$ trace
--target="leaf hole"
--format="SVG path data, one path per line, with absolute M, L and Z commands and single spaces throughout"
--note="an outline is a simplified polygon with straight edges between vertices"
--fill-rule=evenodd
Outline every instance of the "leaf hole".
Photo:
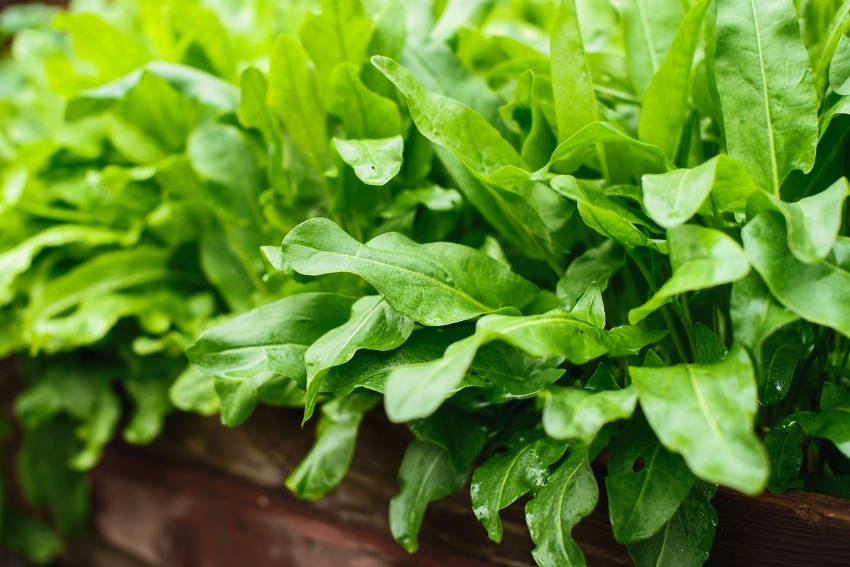
M 639 457 L 633 464 L 633 472 L 638 472 L 642 470 L 645 466 L 645 462 L 643 458 Z

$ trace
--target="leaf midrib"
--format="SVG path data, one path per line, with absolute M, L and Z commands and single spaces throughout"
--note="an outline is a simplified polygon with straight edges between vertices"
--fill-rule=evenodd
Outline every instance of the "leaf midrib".
M 774 192 L 779 192 L 779 178 L 775 142 L 775 134 L 771 112 L 767 80 L 760 27 L 756 10 L 754 0 L 749 2 L 753 19 L 762 83 L 762 91 L 766 121 L 769 154 L 773 187 Z

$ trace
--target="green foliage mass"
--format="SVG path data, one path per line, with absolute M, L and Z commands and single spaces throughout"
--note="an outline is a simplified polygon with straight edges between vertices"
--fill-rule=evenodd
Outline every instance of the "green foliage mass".
M 388 521 L 395 539 L 413 553 L 427 504 L 469 486 L 472 511 L 493 541 L 502 539 L 501 510 L 522 498 L 539 566 L 585 565 L 584 554 L 570 533 L 606 493 L 613 533 L 638 565 L 700 565 L 709 557 L 718 517 L 710 502 L 719 484 L 751 495 L 797 487 L 850 497 L 850 234 L 845 203 L 850 102 L 850 3 L 826 0 L 74 0 L 66 11 L 34 4 L 7 8 L 0 21 L 0 235 L 0 358 L 15 354 L 25 381 L 14 408 L 24 433 L 17 463 L 22 492 L 32 505 L 50 509 L 48 524 L 5 505 L 0 516 L 0 544 L 47 563 L 88 519 L 89 472 L 116 434 L 137 445 L 153 440 L 173 411 L 219 414 L 224 424 L 238 427 L 261 404 L 304 408 L 304 421 L 317 424 L 316 444 L 285 484 L 300 498 L 319 499 L 345 477 L 364 415 L 379 408 L 415 435 L 402 463 Z M 600 484 L 590 465 L 605 451 L 608 472 Z

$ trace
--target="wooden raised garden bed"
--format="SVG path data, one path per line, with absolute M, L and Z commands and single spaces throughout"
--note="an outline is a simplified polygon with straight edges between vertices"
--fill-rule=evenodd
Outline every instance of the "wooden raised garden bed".
M 449 565 L 531 565 L 530 542 L 519 503 L 504 511 L 505 534 L 502 544 L 491 543 L 470 512 L 467 491 L 430 505 L 421 532 L 419 553 L 409 556 L 391 539 L 385 511 L 396 488 L 395 476 L 408 438 L 404 429 L 375 418 L 364 421 L 352 467 L 345 481 L 325 498 L 312 504 L 297 501 L 283 487 L 284 479 L 308 449 L 312 431 L 299 429 L 300 412 L 261 408 L 247 424 L 235 429 L 226 429 L 214 418 L 173 416 L 161 438 L 151 447 L 143 449 L 114 444 L 94 473 L 94 528 L 100 539 L 149 565 L 184 566 L 280 565 L 287 566 L 351 565 L 364 566 L 399 565 L 426 566 Z M 798 491 L 777 495 L 767 493 L 755 500 L 722 488 L 713 502 L 721 517 L 709 565 L 847 565 L 850 560 L 850 501 Z M 587 555 L 589 565 L 631 565 L 631 561 L 611 535 L 603 489 L 597 511 L 578 525 L 573 533 Z

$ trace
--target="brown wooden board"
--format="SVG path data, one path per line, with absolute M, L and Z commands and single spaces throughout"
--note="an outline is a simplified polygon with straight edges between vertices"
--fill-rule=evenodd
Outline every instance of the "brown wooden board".
M 309 448 L 311 432 L 299 429 L 300 412 L 261 408 L 249 422 L 235 429 L 224 429 L 215 418 L 171 417 L 166 432 L 152 448 L 140 449 L 115 444 L 95 473 L 95 527 L 106 542 L 153 565 L 184 566 L 276 565 L 291 566 L 352 565 L 362 566 L 399 565 L 423 566 L 442 565 L 530 565 L 532 545 L 523 522 L 522 501 L 502 512 L 506 532 L 502 544 L 491 543 L 472 515 L 466 490 L 430 506 L 420 535 L 420 552 L 410 556 L 392 541 L 387 522 L 387 505 L 396 489 L 395 477 L 408 436 L 404 429 L 376 418 L 365 420 L 350 474 L 340 486 L 315 504 L 296 501 L 282 486 L 285 478 Z M 850 501 L 796 491 L 754 499 L 723 489 L 713 501 L 721 517 L 711 561 L 712 565 L 850 565 Z M 573 531 L 591 565 L 631 565 L 623 547 L 614 542 L 607 518 L 603 489 L 597 510 Z

